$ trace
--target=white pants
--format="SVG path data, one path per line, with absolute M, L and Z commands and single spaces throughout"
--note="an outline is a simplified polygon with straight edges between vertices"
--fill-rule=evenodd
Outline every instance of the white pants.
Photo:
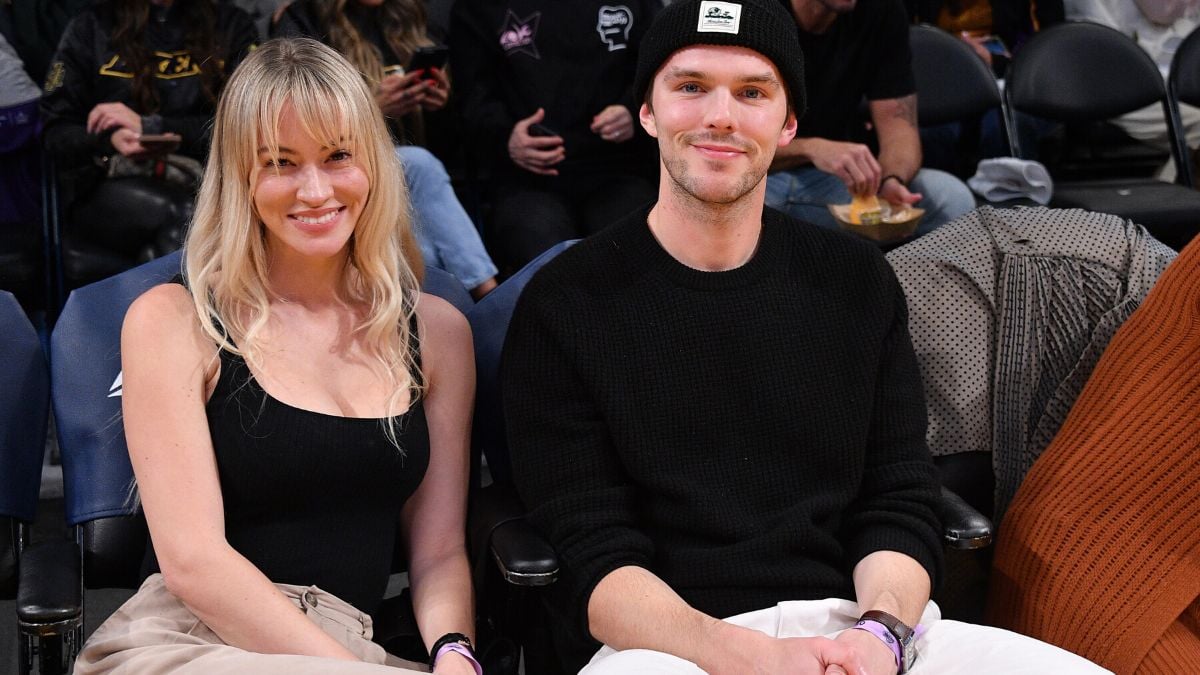
M 939 675 L 957 673 L 968 675 L 1030 675 L 1110 672 L 1081 657 L 1049 644 L 1002 629 L 940 619 L 940 611 L 935 603 L 929 602 L 920 622 L 928 629 L 917 641 L 918 657 L 911 671 L 916 674 Z M 757 630 L 773 637 L 832 637 L 853 624 L 860 614 L 856 603 L 839 598 L 815 601 L 786 601 L 776 606 L 731 617 L 727 622 Z M 704 673 L 695 664 L 664 653 L 638 649 L 618 652 L 606 646 L 598 651 L 580 675 L 618 675 L 697 674 Z

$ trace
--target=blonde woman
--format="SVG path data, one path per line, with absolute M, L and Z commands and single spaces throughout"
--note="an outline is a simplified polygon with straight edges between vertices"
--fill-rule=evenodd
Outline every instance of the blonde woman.
M 371 614 L 383 596 L 398 528 L 407 553 L 414 609 L 422 635 L 435 655 L 435 674 L 478 673 L 471 654 L 472 598 L 463 536 L 473 375 L 470 332 L 463 317 L 442 300 L 419 293 L 421 266 L 411 238 L 402 178 L 382 117 L 361 77 L 339 54 L 313 40 L 272 41 L 253 53 L 231 78 L 217 110 L 210 158 L 185 248 L 185 273 L 177 282 L 152 288 L 130 307 L 122 332 L 123 412 L 129 450 L 157 561 L 140 591 L 88 639 L 75 672 L 314 673 L 385 673 L 407 665 L 371 642 Z
M 434 45 L 427 33 L 426 14 L 423 0 L 296 0 L 280 9 L 270 34 L 281 37 L 302 36 L 321 40 L 345 56 L 366 80 L 388 122 L 405 175 L 417 221 L 416 234 L 425 262 L 450 272 L 478 299 L 495 287 L 497 269 L 486 250 L 473 223 L 458 200 L 443 163 L 423 146 L 424 113 L 444 109 L 450 93 L 450 82 L 444 67 L 415 67 L 413 58 L 419 48 Z

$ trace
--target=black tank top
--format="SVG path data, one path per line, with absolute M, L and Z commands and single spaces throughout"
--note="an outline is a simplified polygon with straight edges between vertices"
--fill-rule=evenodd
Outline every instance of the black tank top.
M 421 399 L 416 400 L 407 412 L 394 418 L 399 450 L 385 436 L 384 420 L 333 416 L 292 407 L 268 395 L 254 378 L 241 357 L 221 349 L 219 378 L 206 408 L 224 504 L 225 534 L 229 544 L 263 572 L 272 582 L 318 586 L 370 614 L 378 607 L 388 583 L 401 508 L 421 483 L 429 463 L 429 434 Z M 412 337 L 416 349 L 416 328 L 414 320 Z

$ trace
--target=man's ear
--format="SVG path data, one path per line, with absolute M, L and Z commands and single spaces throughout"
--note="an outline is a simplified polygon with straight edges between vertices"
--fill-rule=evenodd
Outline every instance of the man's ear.
M 778 143 L 778 147 L 783 147 L 788 145 L 795 138 L 798 127 L 798 121 L 794 113 L 789 110 L 787 117 L 781 130 Z
M 658 137 L 656 125 L 654 119 L 654 115 L 650 108 L 648 103 L 643 103 L 639 110 L 639 120 L 641 125 L 650 136 L 654 138 Z

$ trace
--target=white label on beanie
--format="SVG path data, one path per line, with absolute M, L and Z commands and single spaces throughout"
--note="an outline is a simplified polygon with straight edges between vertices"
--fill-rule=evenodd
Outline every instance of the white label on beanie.
M 716 32 L 734 34 L 738 34 L 740 26 L 740 15 L 742 8 L 742 4 L 712 0 L 707 0 L 700 3 L 700 7 L 697 32 Z

